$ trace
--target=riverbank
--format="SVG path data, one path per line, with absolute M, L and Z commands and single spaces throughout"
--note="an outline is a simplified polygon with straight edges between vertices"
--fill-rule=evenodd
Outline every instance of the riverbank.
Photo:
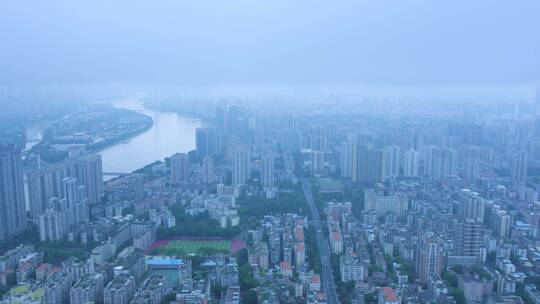
M 91 149 L 90 151 L 94 153 L 99 153 L 107 149 L 119 144 L 123 144 L 127 143 L 132 139 L 146 132 L 152 128 L 153 124 L 153 119 L 152 122 L 139 129 L 129 133 L 122 137 L 120 137 L 105 144 L 96 149 Z

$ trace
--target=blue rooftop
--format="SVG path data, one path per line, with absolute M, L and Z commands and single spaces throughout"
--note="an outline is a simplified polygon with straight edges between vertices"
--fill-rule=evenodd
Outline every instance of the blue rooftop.
M 146 259 L 146 265 L 155 266 L 180 266 L 183 264 L 183 260 L 181 259 L 167 258 L 154 257 L 152 258 Z

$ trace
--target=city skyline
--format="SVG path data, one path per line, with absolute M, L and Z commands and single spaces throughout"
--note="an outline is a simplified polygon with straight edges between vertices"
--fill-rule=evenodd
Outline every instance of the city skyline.
M 223 2 L 154 0 L 73 2 L 64 0 L 32 1 L 0 1 L 0 288 L 0 304 L 540 304 L 540 34 L 540 1 L 505 1 L 349 0 L 330 2 L 311 0 L 258 2 L 241 0 Z

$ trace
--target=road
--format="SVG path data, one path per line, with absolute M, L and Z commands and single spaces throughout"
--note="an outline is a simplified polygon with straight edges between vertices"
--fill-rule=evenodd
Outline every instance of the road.
M 323 290 L 327 296 L 328 304 L 340 304 L 337 294 L 333 276 L 330 261 L 330 255 L 329 244 L 322 231 L 323 227 L 321 225 L 319 212 L 315 204 L 311 190 L 311 186 L 308 182 L 304 182 L 303 187 L 304 195 L 312 214 L 312 224 L 315 230 L 318 248 L 321 259 L 322 271 L 321 283 Z

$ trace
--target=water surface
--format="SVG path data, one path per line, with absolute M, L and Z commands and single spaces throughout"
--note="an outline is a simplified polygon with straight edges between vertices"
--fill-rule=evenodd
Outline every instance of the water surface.
M 198 119 L 184 117 L 172 112 L 160 112 L 145 108 L 137 99 L 125 99 L 112 102 L 115 107 L 124 108 L 140 112 L 153 118 L 153 124 L 150 129 L 126 142 L 115 145 L 100 152 L 103 159 L 103 172 L 123 173 L 127 173 L 131 172 L 157 160 L 161 160 L 178 152 L 188 152 L 195 149 L 195 132 L 196 128 L 201 127 L 203 123 Z

